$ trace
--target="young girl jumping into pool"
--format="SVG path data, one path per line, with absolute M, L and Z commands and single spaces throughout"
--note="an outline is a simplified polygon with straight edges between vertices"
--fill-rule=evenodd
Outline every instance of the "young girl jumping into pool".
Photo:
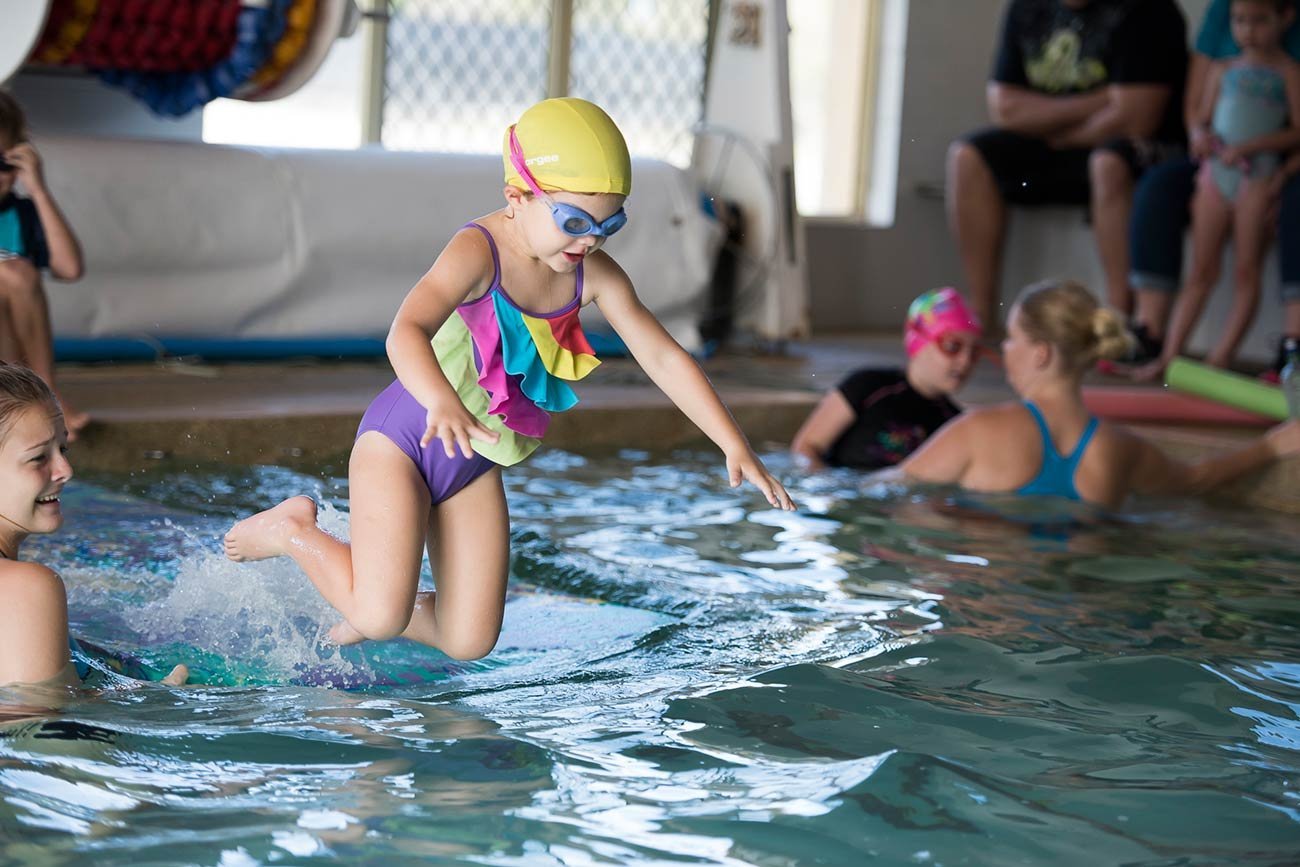
M 765 468 L 697 365 L 640 303 L 626 274 L 600 247 L 628 221 L 624 206 L 631 187 L 630 157 L 620 130 L 600 108 L 581 99 L 549 99 L 531 107 L 504 136 L 505 207 L 463 226 L 400 305 L 386 347 L 398 379 L 376 398 L 363 417 L 349 465 L 351 545 L 342 543 L 316 526 L 316 504 L 298 496 L 236 524 L 225 538 L 226 554 L 237 562 L 290 555 L 344 620 L 330 631 L 339 644 L 404 636 L 461 659 L 481 658 L 495 646 L 501 626 L 508 570 L 509 522 L 500 469 L 526 459 L 540 444 L 552 412 L 567 410 L 578 401 L 567 382 L 582 379 L 599 363 L 578 322 L 579 308 L 594 301 L 651 378 L 723 452 L 732 486 L 750 480 L 775 508 L 793 509 L 785 489 Z M 437 593 L 416 593 L 424 546 L 433 565 Z
M 20 547 L 29 535 L 53 533 L 63 524 L 60 496 L 73 471 L 65 455 L 68 434 L 60 407 L 47 383 L 28 368 L 0 363 L 0 592 L 4 593 L 0 610 L 0 685 L 81 682 L 70 653 L 77 645 L 68 635 L 66 590 L 60 576 L 42 564 L 20 560 Z M 185 682 L 188 671 L 179 665 L 163 681 L 174 686 Z
M 1192 156 L 1201 160 L 1192 205 L 1192 270 L 1175 306 L 1170 332 L 1160 357 L 1133 372 L 1136 380 L 1156 380 L 1188 342 L 1219 276 L 1224 245 L 1231 235 L 1234 255 L 1234 298 L 1229 317 L 1207 363 L 1228 368 L 1253 321 L 1260 296 L 1262 268 L 1283 184 L 1293 165 L 1282 166 L 1285 153 L 1300 146 L 1300 65 L 1288 55 L 1282 40 L 1295 15 L 1294 0 L 1233 0 L 1230 7 L 1232 35 L 1242 50 L 1241 57 L 1215 64 L 1208 76 L 1199 124 L 1191 131 Z

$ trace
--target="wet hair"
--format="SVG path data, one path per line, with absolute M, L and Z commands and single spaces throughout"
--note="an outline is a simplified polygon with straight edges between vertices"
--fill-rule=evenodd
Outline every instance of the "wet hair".
M 1040 282 L 1026 287 L 1017 298 L 1020 326 L 1032 339 L 1052 345 L 1059 355 L 1066 370 L 1073 374 L 1086 369 L 1098 360 L 1122 357 L 1132 348 L 1134 339 L 1120 314 L 1100 304 L 1094 295 L 1079 282 L 1070 280 Z
M 6 143 L 11 146 L 27 140 L 28 132 L 26 117 L 21 105 L 7 90 L 0 89 L 0 142 Z
M 58 401 L 50 387 L 36 374 L 26 367 L 0 362 L 0 443 L 5 439 L 20 413 L 31 407 L 42 406 L 61 411 Z

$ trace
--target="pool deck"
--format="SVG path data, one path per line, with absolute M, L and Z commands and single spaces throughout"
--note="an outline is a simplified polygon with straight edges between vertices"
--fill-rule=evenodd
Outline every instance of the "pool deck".
M 96 419 L 77 446 L 77 465 L 96 469 L 143 470 L 161 459 L 311 465 L 345 456 L 361 415 L 371 398 L 393 379 L 386 362 L 291 362 L 210 364 L 170 359 L 154 363 L 61 366 L 61 386 L 67 399 Z M 824 391 L 849 370 L 860 366 L 902 364 L 903 351 L 896 335 L 839 334 L 788 344 L 780 355 L 728 351 L 702 364 L 749 438 L 760 448 L 776 448 L 788 441 Z M 701 435 L 630 360 L 612 359 L 602 364 L 579 388 L 582 402 L 571 412 L 554 416 L 547 444 L 579 451 L 631 448 L 659 450 L 704 442 Z M 1224 494 L 1235 500 L 1300 514 L 1300 461 L 1289 461 L 1234 486 Z M 1259 431 L 1224 428 L 1143 425 L 1137 429 L 1185 459 L 1242 443 Z M 984 362 L 961 397 L 967 404 L 983 404 L 1011 397 L 997 366 Z

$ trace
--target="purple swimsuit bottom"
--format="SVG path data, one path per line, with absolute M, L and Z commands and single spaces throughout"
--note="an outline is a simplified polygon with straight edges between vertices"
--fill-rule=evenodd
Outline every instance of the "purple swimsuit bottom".
M 369 431 L 377 431 L 394 443 L 413 461 L 426 482 L 434 505 L 444 502 L 497 465 L 477 453 L 466 459 L 457 448 L 455 457 L 447 458 L 441 441 L 435 440 L 425 447 L 421 447 L 420 440 L 426 430 L 426 409 L 396 380 L 374 399 L 361 420 L 357 437 Z

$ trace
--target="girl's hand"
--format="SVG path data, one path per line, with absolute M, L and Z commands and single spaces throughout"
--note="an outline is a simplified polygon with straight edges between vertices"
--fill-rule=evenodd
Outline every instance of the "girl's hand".
M 30 194 L 37 194 L 44 190 L 44 181 L 41 158 L 35 148 L 29 143 L 23 142 L 3 152 L 4 159 L 17 169 L 16 177 Z
M 1250 162 L 1248 154 L 1239 146 L 1224 146 L 1218 151 L 1217 156 L 1220 161 L 1223 165 L 1237 168 L 1247 172 L 1250 170 Z
M 484 427 L 469 413 L 459 399 L 453 398 L 426 408 L 426 430 L 420 441 L 421 448 L 427 447 L 435 439 L 441 440 L 447 458 L 455 458 L 457 445 L 466 459 L 472 458 L 473 452 L 469 441 L 474 440 L 495 444 L 500 437 L 497 433 Z
M 1195 127 L 1191 132 L 1189 145 L 1190 155 L 1197 161 L 1207 160 L 1222 148 L 1222 142 L 1211 131 L 1204 127 Z
M 739 457 L 728 455 L 726 460 L 730 484 L 734 488 L 740 485 L 743 480 L 748 480 L 763 493 L 770 505 L 785 511 L 794 511 L 795 507 L 788 494 L 780 482 L 768 472 L 762 463 L 752 451 L 748 451 Z

